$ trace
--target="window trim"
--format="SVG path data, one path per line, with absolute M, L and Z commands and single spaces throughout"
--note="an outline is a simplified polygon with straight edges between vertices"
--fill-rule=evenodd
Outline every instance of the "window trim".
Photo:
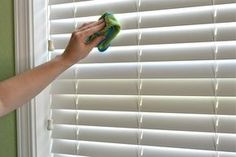
M 34 64 L 33 57 L 33 46 L 32 42 L 33 36 L 33 8 L 32 1 L 22 1 L 14 0 L 14 15 L 15 43 L 15 63 L 16 75 L 28 69 L 32 68 Z M 35 99 L 32 99 L 31 101 L 25 104 L 21 108 L 17 109 L 17 153 L 18 157 L 36 157 L 36 153 L 35 148 L 36 148 L 35 123 Z
M 43 1 L 38 0 L 24 1 L 14 0 L 14 19 L 15 53 L 15 73 L 18 74 L 22 72 L 32 68 L 47 60 L 38 59 L 36 58 L 39 46 L 38 42 L 36 40 L 37 34 L 37 30 L 39 26 L 36 26 L 35 21 L 43 18 L 36 15 L 38 9 L 44 9 L 37 5 Z M 17 127 L 17 157 L 35 157 L 40 156 L 40 147 L 43 147 L 39 143 L 39 138 L 38 134 L 43 130 L 47 130 L 43 127 L 42 130 L 38 130 L 37 124 L 38 120 L 36 115 L 40 114 L 35 112 L 39 106 L 43 108 L 42 104 L 37 106 L 35 104 L 43 103 L 40 98 L 35 97 L 30 101 L 26 103 L 16 111 L 17 117 L 16 115 Z M 47 47 L 47 43 L 45 40 L 43 47 Z M 41 92 L 44 94 L 46 92 Z M 43 2 L 46 3 L 46 1 Z

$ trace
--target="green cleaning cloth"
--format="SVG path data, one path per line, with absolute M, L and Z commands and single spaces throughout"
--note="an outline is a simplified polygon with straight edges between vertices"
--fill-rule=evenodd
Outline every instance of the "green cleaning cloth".
M 94 34 L 89 37 L 88 36 L 87 42 L 89 42 L 96 38 L 97 37 L 101 35 L 105 35 L 105 39 L 100 42 L 97 46 L 99 51 L 102 52 L 108 49 L 112 40 L 115 38 L 120 31 L 121 28 L 119 23 L 112 13 L 109 13 L 107 12 L 103 14 L 99 19 L 99 20 L 103 18 L 106 24 L 105 28 L 101 31 Z

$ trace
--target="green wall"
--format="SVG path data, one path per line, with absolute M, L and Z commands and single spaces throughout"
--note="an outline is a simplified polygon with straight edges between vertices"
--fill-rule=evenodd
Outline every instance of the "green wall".
M 13 11 L 14 9 L 13 4 L 13 0 L 0 0 L 0 80 L 3 80 L 8 78 L 14 75 L 14 15 Z M 15 157 L 17 156 L 16 133 L 16 116 L 15 112 L 13 112 L 1 118 L 0 119 L 0 157 Z

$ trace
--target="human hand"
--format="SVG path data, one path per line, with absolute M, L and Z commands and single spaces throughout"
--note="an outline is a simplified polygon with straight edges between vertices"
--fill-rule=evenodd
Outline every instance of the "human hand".
M 72 65 L 73 64 L 77 63 L 80 60 L 86 57 L 92 49 L 96 46 L 105 38 L 104 36 L 100 36 L 96 38 L 92 41 L 90 43 L 86 43 L 86 39 L 93 34 L 101 30 L 105 27 L 105 22 L 102 20 L 98 20 L 100 21 L 87 23 L 84 24 L 75 31 L 72 34 L 69 42 L 63 54 L 62 53 L 62 58 L 68 63 Z

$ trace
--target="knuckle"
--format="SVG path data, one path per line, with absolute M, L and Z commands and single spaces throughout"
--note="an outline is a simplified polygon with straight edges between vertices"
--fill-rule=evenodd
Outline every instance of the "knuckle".
M 72 34 L 72 37 L 75 37 L 77 32 L 75 30 Z
M 80 26 L 83 27 L 84 27 L 88 24 L 86 23 L 84 23 Z
M 76 32 L 74 35 L 75 40 L 80 40 L 81 36 L 82 36 L 80 32 Z

